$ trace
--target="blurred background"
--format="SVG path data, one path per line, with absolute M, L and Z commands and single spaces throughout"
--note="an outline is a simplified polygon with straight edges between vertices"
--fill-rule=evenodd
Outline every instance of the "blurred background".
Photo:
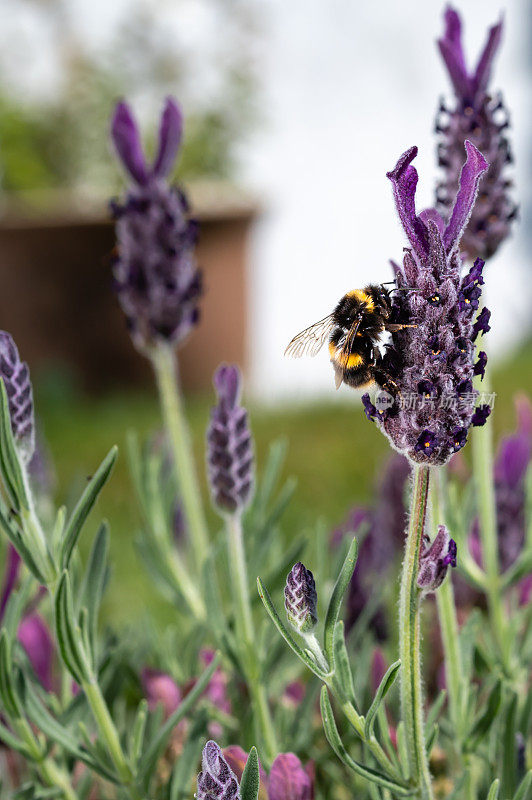
M 388 446 L 362 415 L 355 395 L 344 387 L 336 394 L 327 355 L 305 362 L 285 361 L 282 350 L 296 332 L 326 315 L 346 289 L 390 279 L 389 258 L 400 258 L 404 242 L 385 174 L 409 145 L 418 144 L 419 206 L 431 205 L 437 175 L 433 123 L 440 96 L 451 94 L 434 42 L 442 30 L 442 4 L 411 0 L 361 4 L 340 0 L 283 3 L 270 0 L 2 0 L 0 34 L 0 328 L 11 331 L 34 376 L 41 429 L 53 458 L 57 496 L 62 501 L 83 481 L 113 442 L 123 445 L 128 427 L 146 433 L 159 427 L 159 414 L 148 366 L 132 346 L 111 287 L 109 256 L 114 240 L 107 204 L 124 186 L 107 140 L 110 115 L 115 99 L 125 95 L 138 113 L 149 148 L 164 95 L 171 93 L 181 101 L 186 115 L 185 148 L 176 175 L 190 190 L 194 212 L 202 224 L 198 257 L 207 281 L 202 323 L 184 347 L 181 359 L 199 465 L 203 473 L 203 440 L 210 399 L 210 377 L 219 360 L 238 361 L 245 369 L 259 464 L 272 437 L 289 438 L 287 468 L 300 482 L 287 518 L 287 529 L 338 524 L 352 504 L 366 500 Z M 510 410 L 515 390 L 532 390 L 530 245 L 532 144 L 532 7 L 529 0 L 462 0 L 467 52 L 476 55 L 490 25 L 504 12 L 505 34 L 492 85 L 502 89 L 511 114 L 515 188 L 521 218 L 512 239 L 490 263 L 485 298 L 493 313 L 489 349 L 495 358 L 496 430 L 511 428 Z M 139 591 L 139 571 L 131 539 L 138 523 L 124 457 L 100 505 L 111 522 L 117 575 L 108 601 L 115 617 L 132 618 L 143 604 L 156 602 Z

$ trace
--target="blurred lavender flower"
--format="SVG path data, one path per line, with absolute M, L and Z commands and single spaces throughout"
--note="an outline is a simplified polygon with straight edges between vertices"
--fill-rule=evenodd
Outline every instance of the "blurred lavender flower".
M 51 634 L 48 626 L 40 614 L 32 613 L 25 616 L 18 628 L 17 637 L 25 650 L 36 676 L 43 687 L 50 693 L 54 688 L 53 673 L 53 667 L 55 650 Z
M 414 146 L 401 156 L 394 170 L 388 174 L 393 184 L 396 206 L 411 247 L 405 249 L 403 267 L 397 267 L 397 288 L 406 290 L 395 293 L 393 313 L 413 326 L 392 334 L 392 343 L 383 359 L 383 367 L 393 378 L 398 386 L 393 406 L 378 412 L 367 395 L 362 398 L 367 412 L 370 404 L 376 411 L 370 414 L 388 437 L 393 447 L 413 461 L 423 464 L 442 465 L 465 444 L 470 425 L 484 423 L 489 413 L 489 407 L 474 408 L 478 392 L 473 389 L 474 361 L 474 318 L 481 292 L 483 263 L 479 258 L 465 276 L 461 278 L 460 240 L 475 202 L 480 178 L 489 166 L 482 155 L 469 141 L 465 143 L 467 158 L 462 169 L 459 188 L 449 222 L 445 225 L 434 210 L 415 215 L 415 194 L 418 177 L 416 169 L 410 164 L 418 152 Z
M 249 429 L 246 410 L 239 404 L 241 376 L 237 366 L 224 365 L 219 367 L 214 376 L 214 384 L 218 398 L 218 404 L 211 410 L 211 418 L 207 434 L 207 453 L 208 475 L 214 504 L 220 512 L 241 513 L 249 501 L 253 486 L 253 467 L 254 463 L 251 434 Z
M 287 576 L 284 592 L 285 596 L 285 607 L 288 621 L 297 632 L 303 635 L 312 632 L 318 622 L 317 613 L 317 596 L 314 578 L 312 572 L 305 567 L 301 562 L 297 562 Z
M 437 188 L 436 197 L 437 207 L 444 219 L 448 218 L 450 208 L 458 187 L 465 139 L 471 141 L 491 165 L 482 180 L 479 196 L 463 235 L 461 246 L 464 253 L 472 260 L 476 257 L 487 259 L 495 253 L 502 242 L 508 237 L 517 209 L 508 194 L 512 184 L 506 175 L 507 165 L 513 161 L 505 132 L 509 125 L 509 118 L 501 96 L 492 98 L 487 91 L 493 61 L 501 41 L 503 25 L 502 20 L 489 30 L 487 41 L 473 72 L 468 72 L 462 45 L 460 16 L 451 6 L 445 10 L 445 32 L 438 44 L 456 95 L 456 103 L 450 110 L 441 102 L 436 124 L 436 132 L 441 135 L 438 150 L 439 164 L 443 171 L 442 179 Z
M 449 566 L 456 567 L 457 546 L 454 540 L 450 538 L 445 526 L 440 525 L 436 536 L 431 544 L 428 536 L 424 535 L 423 549 L 421 550 L 417 585 L 425 592 L 431 592 L 436 590 L 444 580 Z
M 31 460 L 35 445 L 35 432 L 32 388 L 28 365 L 21 361 L 16 345 L 10 334 L 4 331 L 0 331 L 0 377 L 4 382 L 8 399 L 13 435 L 20 455 L 25 464 Z
M 409 460 L 395 453 L 387 462 L 382 476 L 376 488 L 374 506 L 365 508 L 355 507 L 349 514 L 342 526 L 334 531 L 331 537 L 331 544 L 336 545 L 347 535 L 351 536 L 360 532 L 361 539 L 358 551 L 357 562 L 348 592 L 346 608 L 346 630 L 350 630 L 361 614 L 375 598 L 375 578 L 379 575 L 379 581 L 383 583 L 387 573 L 404 549 L 404 535 L 406 517 L 405 492 L 410 473 Z M 387 615 L 382 605 L 378 602 L 369 623 L 378 641 L 384 641 L 388 635 Z
M 311 761 L 305 768 L 298 757 L 291 752 L 279 754 L 274 760 L 269 775 L 266 774 L 260 764 L 260 781 L 259 800 L 312 800 L 314 796 L 314 786 L 313 765 Z M 224 749 L 223 754 L 234 773 L 239 782 L 248 757 L 246 753 L 241 747 L 234 745 Z
M 182 699 L 182 695 L 180 689 L 171 676 L 164 672 L 148 668 L 144 668 L 141 674 L 141 680 L 146 698 L 148 702 L 148 706 L 153 712 L 159 704 L 163 707 L 165 718 L 167 718 L 180 706 Z
M 199 300 L 202 292 L 201 277 L 194 260 L 194 248 L 197 236 L 197 223 L 190 219 L 186 197 L 180 189 L 169 186 L 166 179 L 172 168 L 180 146 L 183 122 L 180 108 L 172 98 L 168 98 L 160 121 L 158 150 L 153 164 L 148 166 L 142 148 L 139 131 L 129 106 L 124 102 L 118 103 L 112 120 L 111 135 L 119 158 L 132 182 L 123 204 L 112 202 L 111 209 L 116 220 L 117 254 L 113 267 L 114 281 L 120 304 L 125 314 L 133 341 L 141 351 L 146 352 L 157 342 L 180 343 L 199 319 Z
M 237 778 L 229 766 L 219 746 L 212 740 L 207 742 L 203 750 L 202 765 L 202 770 L 198 776 L 197 783 L 197 800 L 231 800 L 235 798 L 241 798 Z

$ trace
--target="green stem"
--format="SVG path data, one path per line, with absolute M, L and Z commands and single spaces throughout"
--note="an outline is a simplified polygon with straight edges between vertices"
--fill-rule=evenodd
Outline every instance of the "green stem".
M 124 754 L 117 731 L 100 688 L 96 681 L 84 681 L 82 687 L 100 732 L 120 779 L 128 791 L 132 800 L 143 800 L 143 796 L 137 789 L 134 783 L 134 776 Z
M 421 592 L 417 585 L 421 547 L 425 524 L 429 486 L 429 467 L 413 465 L 413 483 L 410 518 L 401 581 L 399 632 L 401 667 L 401 709 L 406 737 L 406 744 L 411 778 L 418 784 L 421 797 L 425 800 L 432 800 L 433 796 L 432 784 L 426 752 L 424 730 L 420 643 L 420 606 Z
M 274 728 L 258 656 L 249 595 L 249 586 L 242 531 L 241 519 L 239 514 L 226 515 L 226 523 L 231 574 L 231 586 L 235 608 L 235 621 L 238 641 L 242 644 L 245 661 L 246 678 L 251 697 L 257 729 L 264 746 L 264 759 L 267 764 L 271 764 L 278 752 Z
M 51 787 L 56 788 L 61 788 L 64 800 L 78 800 L 78 797 L 70 782 L 68 775 L 62 770 L 58 766 L 51 758 L 45 758 L 38 766 L 39 771 L 44 781 Z
M 438 589 L 436 595 L 444 652 L 446 681 L 451 717 L 455 730 L 462 734 L 463 687 L 460 659 L 459 640 L 459 632 L 452 581 L 450 574 Z M 432 524 L 434 529 L 441 524 L 446 524 L 445 511 L 444 467 L 434 469 L 432 488 L 430 493 L 432 514 Z
M 373 734 L 369 740 L 365 738 L 365 728 L 364 719 L 356 710 L 351 702 L 343 700 L 333 685 L 328 684 L 331 689 L 341 704 L 342 710 L 344 714 L 351 724 L 353 728 L 370 751 L 376 760 L 384 769 L 388 774 L 400 783 L 403 783 L 403 777 L 397 769 L 396 769 Z
M 205 560 L 208 549 L 207 531 L 187 424 L 184 416 L 178 382 L 177 359 L 173 348 L 165 344 L 160 344 L 153 349 L 151 356 L 157 382 L 166 430 L 170 438 L 175 464 L 175 472 L 184 513 L 198 569 L 200 569 Z
M 473 438 L 473 472 L 478 495 L 479 529 L 482 546 L 482 555 L 484 568 L 486 575 L 486 590 L 489 614 L 494 634 L 502 659 L 504 668 L 508 671 L 508 656 L 505 633 L 506 627 L 503 605 L 501 598 L 497 527 L 496 503 L 493 476 L 494 466 L 491 417 L 486 423 L 475 430 Z M 489 391 L 489 386 L 485 386 L 483 391 Z

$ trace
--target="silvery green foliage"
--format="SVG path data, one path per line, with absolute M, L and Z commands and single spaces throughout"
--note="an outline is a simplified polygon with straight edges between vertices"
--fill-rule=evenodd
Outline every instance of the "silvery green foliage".
M 315 627 L 318 621 L 317 614 L 317 595 L 313 574 L 299 561 L 293 567 L 287 577 L 284 591 L 285 599 L 285 608 L 288 620 L 297 632 L 301 634 L 310 633 Z

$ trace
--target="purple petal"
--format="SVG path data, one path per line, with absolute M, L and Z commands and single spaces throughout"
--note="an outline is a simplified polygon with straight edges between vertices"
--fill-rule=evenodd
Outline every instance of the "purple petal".
M 310 778 L 303 768 L 299 758 L 292 753 L 285 753 L 277 756 L 272 765 L 269 778 L 268 795 L 269 800 L 311 800 L 312 792 L 312 783 Z
M 111 134 L 118 155 L 126 169 L 134 180 L 141 185 L 145 185 L 148 181 L 149 177 L 138 128 L 129 106 L 121 100 L 116 106 L 112 121 Z
M 3 618 L 6 607 L 12 592 L 16 584 L 18 577 L 21 561 L 20 556 L 11 543 L 8 548 L 6 568 L 3 581 L 2 592 L 0 602 L 0 622 Z
M 240 390 L 241 377 L 239 368 L 235 365 L 222 365 L 216 371 L 214 375 L 213 382 L 220 402 L 230 408 L 234 408 L 237 404 L 239 398 Z
M 461 21 L 459 15 L 450 5 L 446 10 L 444 15 L 445 23 L 445 32 L 443 37 L 438 40 L 438 45 L 443 58 L 456 93 L 459 97 L 470 99 L 471 91 L 471 80 L 467 72 L 461 40 Z
M 524 394 L 520 394 L 514 399 L 517 419 L 517 429 L 519 433 L 529 435 L 527 436 L 532 436 L 532 406 L 528 398 Z
M 54 647 L 48 627 L 42 618 L 37 613 L 26 616 L 19 626 L 17 636 L 25 651 L 36 675 L 44 688 L 49 692 L 53 690 L 52 668 L 53 664 Z
M 393 170 L 387 173 L 387 177 L 392 181 L 395 203 L 405 232 L 416 254 L 422 259 L 428 254 L 428 243 L 425 225 L 415 212 L 415 195 L 418 178 L 417 170 L 410 164 L 416 156 L 419 148 L 413 146 L 401 156 Z
M 503 19 L 501 21 L 490 28 L 486 44 L 480 56 L 473 79 L 474 88 L 476 94 L 485 94 L 489 82 L 491 70 L 494 58 L 501 42 L 503 29 Z
M 496 480 L 511 488 L 515 489 L 521 484 L 526 474 L 532 453 L 532 442 L 530 434 L 519 432 L 514 435 L 505 438 L 501 441 L 495 461 L 494 470 Z
M 167 97 L 166 103 L 164 111 L 161 118 L 161 122 L 159 130 L 159 145 L 152 172 L 153 176 L 157 178 L 163 178 L 169 174 L 173 166 L 181 142 L 183 126 L 183 116 L 179 106 L 171 97 Z
M 164 708 L 165 717 L 169 717 L 178 707 L 182 700 L 181 691 L 173 679 L 167 674 L 163 672 L 147 668 L 142 671 L 141 679 L 149 708 L 153 710 L 160 704 Z
M 477 196 L 480 179 L 482 175 L 488 168 L 489 164 L 481 153 L 470 141 L 466 139 L 465 144 L 467 157 L 461 171 L 459 188 L 449 222 L 444 234 L 444 241 L 445 248 L 448 254 L 457 247 L 470 216 Z
M 428 228 L 428 223 L 431 222 L 435 223 L 436 227 L 437 227 L 439 232 L 443 235 L 445 228 L 445 222 L 440 214 L 436 209 L 431 207 L 424 210 L 419 214 L 419 218 Z

